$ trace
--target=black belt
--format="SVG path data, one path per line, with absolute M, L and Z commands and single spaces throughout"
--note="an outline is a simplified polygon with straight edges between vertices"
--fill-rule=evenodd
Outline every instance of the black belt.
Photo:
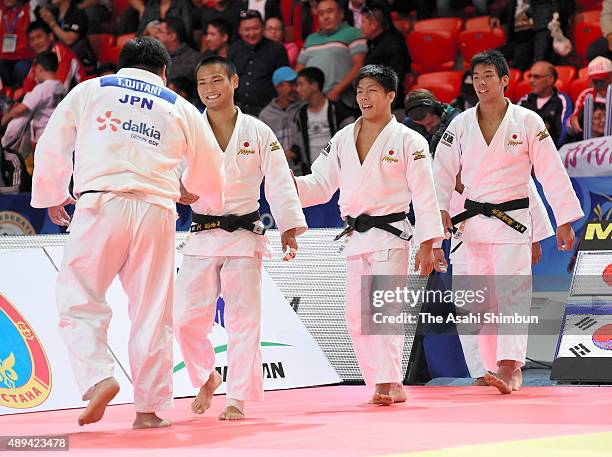
M 259 224 L 255 224 L 260 218 L 259 210 L 251 213 L 240 216 L 234 215 L 219 216 L 205 215 L 194 213 L 192 215 L 192 224 L 190 228 L 191 233 L 220 228 L 228 232 L 233 232 L 238 229 L 241 228 L 259 235 L 264 235 L 266 229 Z
M 87 190 L 80 193 L 79 196 L 80 197 L 86 194 L 99 193 L 107 192 L 109 191 L 92 190 Z
M 490 217 L 495 217 L 502 221 L 515 230 L 521 233 L 525 232 L 527 228 L 522 224 L 506 214 L 506 211 L 510 211 L 529 208 L 529 198 L 526 197 L 497 204 L 485 203 L 481 203 L 466 199 L 464 206 L 466 211 L 456 215 L 451 219 L 454 226 L 470 218 L 480 214 Z
M 406 212 L 400 212 L 382 216 L 371 216 L 366 214 L 362 214 L 355 218 L 348 216 L 346 219 L 347 225 L 343 231 L 333 239 L 336 241 L 354 230 L 361 233 L 369 230 L 373 228 L 378 228 L 394 235 L 406 241 L 410 240 L 413 236 L 389 224 L 391 223 L 404 220 L 407 216 Z

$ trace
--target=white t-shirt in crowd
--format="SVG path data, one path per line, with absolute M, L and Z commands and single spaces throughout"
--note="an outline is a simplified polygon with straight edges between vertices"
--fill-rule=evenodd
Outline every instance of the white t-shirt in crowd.
M 309 108 L 307 112 L 308 122 L 309 151 L 311 163 L 315 161 L 323 149 L 331 138 L 331 133 L 328 118 L 328 112 L 329 102 L 327 99 L 322 109 L 317 112 L 313 112 Z
M 33 90 L 29 92 L 25 95 L 22 103 L 29 109 L 32 120 L 32 141 L 37 142 L 45 128 L 50 117 L 59 103 L 65 95 L 65 90 L 64 86 L 60 81 L 54 80 L 46 80 L 41 83 L 36 85 Z

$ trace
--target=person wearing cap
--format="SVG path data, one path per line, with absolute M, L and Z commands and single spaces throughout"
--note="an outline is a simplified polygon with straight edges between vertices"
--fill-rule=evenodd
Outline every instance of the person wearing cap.
M 407 95 L 404 103 L 405 107 L 406 118 L 404 124 L 412 128 L 420 133 L 428 140 L 430 148 L 430 153 L 434 154 L 437 145 L 446 129 L 450 123 L 461 111 L 437 100 L 433 94 L 429 90 L 423 89 L 415 89 Z
M 541 116 L 557 148 L 559 148 L 566 141 L 567 133 L 567 124 L 572 108 L 572 103 L 569 97 L 565 94 L 559 92 L 555 86 L 558 75 L 556 69 L 551 63 L 545 61 L 535 62 L 531 68 L 529 74 L 529 82 L 533 91 L 526 95 L 519 100 L 517 104 L 536 112 Z
M 235 64 L 240 79 L 240 83 L 236 93 L 239 105 L 243 112 L 257 117 L 261 111 L 275 96 L 275 91 L 272 79 L 272 74 L 277 68 L 288 65 L 288 56 L 283 45 L 272 41 L 264 37 L 264 24 L 261 14 L 255 10 L 242 10 L 240 14 L 240 23 L 238 31 L 241 39 L 231 44 L 227 57 Z
M 606 103 L 607 88 L 612 82 L 612 61 L 608 58 L 599 56 L 592 60 L 588 66 L 588 75 L 591 80 L 591 87 L 581 92 L 576 101 L 576 104 L 573 112 L 569 119 L 568 129 L 569 133 L 574 135 L 582 133 L 583 129 L 580 125 L 579 118 L 583 110 L 585 100 L 588 95 L 592 95 L 595 102 L 602 103 Z
M 292 144 L 291 133 L 292 125 L 295 117 L 302 103 L 298 101 L 296 86 L 297 73 L 291 68 L 286 65 L 275 70 L 272 76 L 272 81 L 278 96 L 271 100 L 262 110 L 258 118 L 272 129 L 284 150 L 289 150 Z

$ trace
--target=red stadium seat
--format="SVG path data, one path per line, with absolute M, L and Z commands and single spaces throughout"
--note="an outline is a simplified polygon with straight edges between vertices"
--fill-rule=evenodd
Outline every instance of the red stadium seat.
M 571 82 L 576 78 L 576 71 L 575 67 L 567 65 L 557 66 L 555 68 L 557 72 L 558 76 L 558 80 L 562 81 L 565 86 L 569 86 Z
M 579 68 L 577 80 L 578 79 L 588 79 L 588 67 L 584 67 L 580 69 Z
M 523 80 L 518 83 L 514 86 L 511 100 L 516 103 L 524 96 L 530 93 L 532 90 L 531 86 L 528 80 Z
M 426 73 L 422 74 L 418 76 L 416 84 L 418 85 L 437 84 L 441 83 L 448 84 L 452 85 L 456 93 L 459 93 L 461 86 L 463 74 L 463 71 L 459 70 L 454 70 L 452 71 L 446 71 Z
M 587 79 L 575 79 L 571 84 L 569 90 L 569 95 L 573 102 L 575 103 L 579 95 L 582 91 L 590 86 L 590 81 Z
M 454 40 L 456 40 L 463 26 L 463 19 L 456 17 L 446 17 L 444 18 L 438 18 L 421 20 L 414 23 L 414 31 L 429 32 L 445 31 L 450 33 Z
M 112 47 L 102 48 L 98 56 L 98 62 L 101 64 L 107 63 L 111 63 L 118 64 L 118 60 L 120 52 L 121 52 L 122 46 L 110 46 Z
M 436 98 L 438 100 L 444 103 L 450 103 L 459 95 L 459 91 L 454 89 L 456 88 L 453 85 L 448 83 L 429 83 L 425 84 L 418 84 L 412 87 L 411 90 L 418 89 L 426 89 L 432 92 Z
M 602 36 L 602 34 L 599 23 L 593 22 L 582 22 L 574 24 L 574 48 L 577 55 L 585 59 L 588 46 Z
M 554 85 L 556 85 L 555 86 L 559 92 L 567 93 L 567 89 L 568 91 L 569 84 L 567 84 L 563 81 L 559 79 L 557 79 L 557 80 Z
M 470 18 L 465 21 L 465 30 L 484 29 L 490 29 L 489 22 L 491 16 L 487 15 L 485 16 L 481 16 Z
M 450 70 L 455 66 L 456 52 L 455 42 L 449 32 L 437 31 L 439 32 L 429 32 L 413 31 L 408 35 L 406 39 L 410 55 L 412 59 L 412 72 L 419 74 L 434 71 Z
M 576 14 L 574 20 L 575 23 L 584 22 L 599 23 L 600 19 L 601 9 L 597 10 L 585 11 L 584 12 Z
M 124 44 L 137 36 L 136 35 L 135 33 L 128 33 L 119 36 L 116 38 L 116 42 L 117 46 L 123 47 Z
M 517 85 L 522 79 L 522 72 L 519 70 L 514 68 L 510 68 L 509 77 L 509 84 L 505 94 L 510 100 L 514 100 L 514 90 Z
M 505 35 L 502 29 L 497 28 L 495 29 L 465 30 L 459 34 L 459 49 L 464 59 L 464 65 L 467 69 L 471 60 L 475 54 L 483 51 L 497 48 L 505 43 Z
M 104 51 L 104 49 L 114 46 L 115 42 L 115 36 L 111 34 L 92 34 L 87 36 L 90 43 L 99 60 L 100 60 L 100 56 Z

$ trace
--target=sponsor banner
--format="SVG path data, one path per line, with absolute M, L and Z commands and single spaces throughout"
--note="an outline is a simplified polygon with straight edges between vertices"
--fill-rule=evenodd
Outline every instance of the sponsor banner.
M 262 270 L 262 328 L 261 332 L 262 358 L 264 377 L 264 389 L 269 390 L 310 386 L 336 383 L 341 381 L 334 369 L 312 337 L 302 323 L 267 272 Z M 127 298 L 117 277 L 107 292 L 106 298 L 113 311 L 113 317 L 109 331 L 109 345 L 120 365 L 129 369 L 128 347 L 126 343 L 129 332 L 129 318 L 127 308 Z M 227 336 L 224 325 L 224 301 L 220 299 L 217 305 L 216 320 L 211 337 L 216 354 L 216 367 L 225 379 L 227 372 Z M 193 396 L 196 391 L 189 380 L 178 345 L 174 340 L 174 397 Z M 46 250 L 55 264 L 60 265 L 63 247 L 50 247 Z M 177 253 L 175 262 L 177 272 L 182 262 L 182 255 Z M 225 382 L 217 392 L 225 393 Z
M 3 268 L 0 285 L 0 415 L 78 407 L 84 406 L 78 386 L 75 381 L 66 349 L 57 329 L 58 316 L 55 303 L 55 289 L 56 271 L 42 249 L 28 249 L 24 250 L 0 252 L 0 265 L 11 265 L 11 268 Z M 127 403 L 132 401 L 132 388 L 127 378 L 117 369 L 116 376 L 123 389 L 112 403 Z M 31 287 L 34 280 L 37 287 Z
M 602 250 L 612 251 L 612 221 L 606 220 L 596 220 L 587 222 L 582 233 L 582 236 L 580 244 L 580 250 L 583 251 L 604 251 Z M 609 260 L 612 262 L 612 255 Z
M 570 177 L 581 177 L 612 176 L 612 136 L 600 137 L 567 144 L 562 146 L 559 152 L 562 161 Z

